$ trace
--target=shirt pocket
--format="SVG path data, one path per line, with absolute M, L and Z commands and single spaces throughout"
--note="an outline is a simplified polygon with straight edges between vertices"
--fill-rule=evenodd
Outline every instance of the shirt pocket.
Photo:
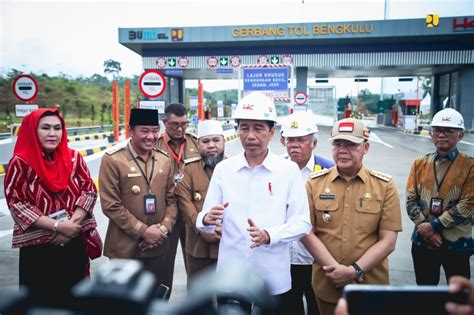
M 339 212 L 337 212 L 338 208 L 338 201 L 335 199 L 327 199 L 325 200 L 317 199 L 313 202 L 315 206 L 316 226 L 322 228 L 332 228 L 337 226 L 337 222 L 336 217 Z M 323 219 L 325 216 L 326 220 Z
M 377 201 L 365 201 L 361 203 L 357 202 L 356 207 L 356 218 L 355 220 L 356 224 L 356 228 L 361 231 L 370 232 L 376 231 L 381 214 L 381 202 Z

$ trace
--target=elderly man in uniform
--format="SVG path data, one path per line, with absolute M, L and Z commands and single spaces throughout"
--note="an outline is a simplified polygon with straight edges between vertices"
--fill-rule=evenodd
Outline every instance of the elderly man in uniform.
M 224 269 L 232 262 L 241 261 L 252 264 L 267 284 L 272 295 L 276 296 L 280 304 L 276 314 L 293 314 L 288 301 L 291 284 L 289 243 L 307 234 L 310 229 L 309 215 L 307 199 L 300 172 L 296 164 L 269 151 L 268 145 L 275 133 L 276 111 L 272 100 L 261 93 L 255 92 L 241 98 L 234 115 L 239 127 L 239 133 L 244 152 L 221 162 L 215 168 L 202 211 L 198 215 L 196 222 L 197 228 L 205 232 L 213 232 L 216 226 L 222 225 L 222 229 L 217 266 L 217 270 Z
M 437 152 L 428 154 L 414 161 L 408 179 L 406 189 L 406 206 L 409 217 L 416 224 L 412 236 L 412 254 L 417 285 L 438 285 L 440 276 L 440 268 L 443 267 L 447 282 L 452 275 L 459 275 L 470 279 L 470 257 L 473 251 L 471 218 L 474 205 L 474 162 L 472 158 L 458 151 L 457 144 L 464 136 L 464 121 L 460 113 L 450 107 L 437 112 L 431 123 L 431 138 Z
M 175 191 L 178 201 L 178 205 L 186 224 L 186 249 L 185 247 L 187 266 L 187 282 L 189 288 L 190 281 L 196 274 L 205 269 L 216 264 L 217 260 L 219 241 L 219 236 L 215 233 L 209 233 L 201 232 L 195 228 L 197 215 L 201 211 L 208 188 L 210 179 L 215 167 L 224 157 L 224 134 L 222 126 L 220 122 L 215 120 L 205 120 L 198 123 L 198 147 L 200 155 L 199 157 L 190 158 L 185 160 L 184 176 L 182 181 L 177 184 Z
M 106 152 L 102 160 L 99 173 L 100 199 L 103 213 L 109 218 L 109 222 L 104 247 L 104 255 L 110 258 L 117 258 L 136 259 L 141 261 L 146 269 L 154 273 L 158 283 L 164 284 L 171 287 L 173 277 L 167 271 L 167 267 L 171 262 L 168 255 L 169 241 L 168 237 L 174 226 L 177 214 L 176 199 L 174 195 L 173 170 L 167 154 L 155 148 L 159 129 L 157 111 L 148 109 L 132 109 L 129 124 L 131 139 L 124 145 L 115 147 Z
M 369 131 L 360 120 L 349 118 L 338 121 L 333 127 L 331 134 L 333 157 L 336 167 L 313 173 L 306 184 L 314 232 L 302 239 L 303 243 L 316 260 L 313 266 L 313 287 L 315 291 L 319 309 L 322 315 L 332 315 L 338 300 L 341 296 L 343 287 L 351 283 L 374 284 L 389 284 L 389 278 L 387 257 L 394 250 L 398 232 L 402 230 L 399 199 L 396 187 L 389 175 L 367 169 L 363 164 L 363 158 L 369 149 Z
M 289 157 L 292 161 L 296 162 L 300 170 L 304 183 L 309 177 L 311 173 L 334 166 L 334 163 L 320 156 L 312 154 L 317 145 L 318 131 L 315 117 L 312 112 L 297 111 L 290 115 L 287 123 L 282 125 L 282 131 L 281 135 Z M 307 314 L 319 314 L 314 292 L 311 283 L 313 258 L 300 241 L 292 241 L 290 249 L 291 255 L 291 275 L 292 281 L 291 298 L 295 315 L 305 314 L 303 300 L 303 296 L 305 298 L 307 307 Z
M 171 160 L 174 176 L 174 181 L 175 185 L 182 181 L 184 174 L 184 160 L 190 158 L 199 156 L 197 138 L 193 135 L 186 132 L 188 122 L 186 112 L 186 108 L 183 104 L 177 103 L 171 103 L 165 107 L 165 116 L 163 120 L 165 130 L 158 139 L 157 144 L 157 148 L 167 153 Z M 178 242 L 180 239 L 185 265 L 186 268 L 185 241 L 185 225 L 181 215 L 181 211 L 178 210 L 178 216 L 173 230 L 170 236 L 170 244 L 169 255 L 173 262 L 173 264 L 168 265 L 169 269 L 166 271 L 173 277 L 174 272 L 174 262 L 176 254 Z

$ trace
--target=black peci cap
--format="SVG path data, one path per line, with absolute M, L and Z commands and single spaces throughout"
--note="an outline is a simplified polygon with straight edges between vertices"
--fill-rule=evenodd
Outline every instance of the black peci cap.
M 154 126 L 158 126 L 159 124 L 158 115 L 158 111 L 155 109 L 146 109 L 135 108 L 131 109 L 129 125 L 132 126 L 139 125 Z

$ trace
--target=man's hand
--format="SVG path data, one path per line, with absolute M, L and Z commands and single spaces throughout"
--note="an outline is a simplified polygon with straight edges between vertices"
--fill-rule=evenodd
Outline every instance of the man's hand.
M 69 238 L 65 236 L 60 234 L 55 234 L 57 235 L 50 240 L 51 244 L 58 246 L 63 246 L 69 242 L 70 242 L 71 238 Z
M 452 302 L 446 302 L 445 308 L 450 315 L 470 315 L 474 314 L 474 283 L 470 282 L 470 280 L 461 276 L 452 276 L 449 280 L 449 289 L 448 287 L 449 292 L 453 294 L 458 292 L 463 289 L 468 291 L 469 297 L 468 304 L 459 304 Z
M 443 241 L 441 235 L 438 233 L 434 233 L 428 240 L 428 244 L 435 247 L 441 247 L 443 243 Z
M 249 248 L 254 248 L 265 244 L 269 244 L 270 243 L 270 239 L 269 235 L 265 230 L 261 229 L 258 228 L 255 224 L 252 219 L 248 218 L 248 222 L 249 226 L 247 229 L 251 238 L 252 242 L 252 243 Z
M 149 226 L 145 231 L 143 238 L 144 242 L 143 240 L 139 245 L 140 249 L 144 250 L 155 247 L 162 244 L 167 238 L 168 238 L 160 228 L 160 224 L 156 224 Z
M 226 203 L 217 205 L 211 208 L 211 210 L 204 216 L 203 221 L 204 225 L 208 226 L 211 225 L 221 225 L 222 223 L 223 218 L 224 210 L 228 205 L 229 204 L 227 201 Z
M 70 219 L 65 221 L 58 222 L 57 231 L 60 234 L 68 238 L 72 238 L 76 236 L 80 233 L 81 228 L 80 224 L 74 222 Z
M 430 223 L 426 222 L 418 225 L 417 229 L 417 233 L 426 241 L 427 241 L 432 237 L 435 232 L 432 227 Z
M 348 284 L 355 283 L 356 273 L 354 267 L 337 264 L 338 265 L 323 266 L 323 270 L 327 273 L 325 274 L 336 288 L 342 288 Z
M 216 233 L 207 233 L 201 232 L 200 234 L 201 236 L 206 242 L 211 243 L 215 243 L 219 241 L 220 240 L 220 236 Z

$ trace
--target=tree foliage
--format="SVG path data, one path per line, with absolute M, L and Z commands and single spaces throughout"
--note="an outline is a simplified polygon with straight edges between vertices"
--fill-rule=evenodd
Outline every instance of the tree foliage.
M 121 66 L 120 62 L 110 59 L 108 60 L 104 61 L 103 65 L 104 67 L 104 73 L 107 75 L 112 75 L 113 79 L 115 79 L 119 77 L 120 76 Z

